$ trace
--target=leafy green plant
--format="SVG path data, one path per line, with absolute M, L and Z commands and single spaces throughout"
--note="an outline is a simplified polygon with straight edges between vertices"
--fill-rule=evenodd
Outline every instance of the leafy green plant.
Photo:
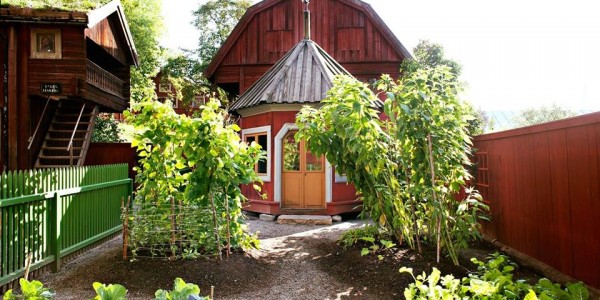
M 138 207 L 130 218 L 130 244 L 135 258 L 143 249 L 151 256 L 161 256 L 194 258 L 200 255 L 222 255 L 223 249 L 246 248 L 258 245 L 256 238 L 245 233 L 241 209 L 244 198 L 239 185 L 261 181 L 253 169 L 258 160 L 265 156 L 258 144 L 248 145 L 240 140 L 238 125 L 226 123 L 226 112 L 220 108 L 218 101 L 213 100 L 202 107 L 199 117 L 193 118 L 176 114 L 170 106 L 154 101 L 146 101 L 133 105 L 133 113 L 126 112 L 128 122 L 136 128 L 132 143 L 141 158 L 136 179 L 138 186 L 134 204 Z
M 363 210 L 369 213 L 374 222 L 392 235 L 398 243 L 406 242 L 410 247 L 421 252 L 421 241 L 436 245 L 438 250 L 438 262 L 442 249 L 458 265 L 457 249 L 465 247 L 468 241 L 479 237 L 479 220 L 487 209 L 476 191 L 469 189 L 467 198 L 457 201 L 456 195 L 465 185 L 470 176 L 466 167 L 470 164 L 469 157 L 471 141 L 466 129 L 467 121 L 471 119 L 464 104 L 457 96 L 460 85 L 447 67 L 425 68 L 410 71 L 396 83 L 388 76 L 383 76 L 377 86 L 386 97 L 384 108 L 387 119 L 381 119 L 373 104 L 379 99 L 366 85 L 351 78 L 342 76 L 335 78 L 333 86 L 319 109 L 304 107 L 295 120 L 299 125 L 298 138 L 305 139 L 310 150 L 317 155 L 324 154 L 340 173 L 344 173 L 357 190 L 363 201 Z
M 533 286 L 522 280 L 513 280 L 513 273 L 516 265 L 505 256 L 497 253 L 489 257 L 486 263 L 473 258 L 472 260 L 478 267 L 478 271 L 462 279 L 457 279 L 450 275 L 441 276 L 441 272 L 435 267 L 429 275 L 424 272 L 419 275 L 415 276 L 412 269 L 404 267 L 398 270 L 402 273 L 407 273 L 411 275 L 414 281 L 404 291 L 404 295 L 407 300 L 416 299 L 542 299 L 546 300 L 557 299 L 589 299 L 589 293 L 586 287 L 581 283 L 567 284 L 565 289 L 545 278 L 540 280 Z
M 155 300 L 172 300 L 205 299 L 210 300 L 210 297 L 203 297 L 199 296 L 200 290 L 198 286 L 194 284 L 186 283 L 180 278 L 176 278 L 174 282 L 174 286 L 172 291 L 160 290 L 156 291 L 155 296 Z
M 97 294 L 94 298 L 94 300 L 126 300 L 127 289 L 119 284 L 111 284 L 107 285 L 97 282 L 93 282 L 93 288 Z
M 48 289 L 44 287 L 43 283 L 37 280 L 29 281 L 26 279 L 22 278 L 18 281 L 21 289 L 21 294 L 15 294 L 12 289 L 7 291 L 3 296 L 3 299 L 8 300 L 33 300 L 54 299 L 55 294 Z
M 356 244 L 365 238 L 374 238 L 372 239 L 378 238 L 381 236 L 385 236 L 385 234 L 381 233 L 378 227 L 373 225 L 367 225 L 365 226 L 345 231 L 339 238 L 337 242 L 345 248 L 352 246 Z

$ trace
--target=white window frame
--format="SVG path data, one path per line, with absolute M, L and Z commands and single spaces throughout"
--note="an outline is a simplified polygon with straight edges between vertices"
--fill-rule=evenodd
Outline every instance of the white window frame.
M 266 158 L 267 162 L 267 171 L 266 175 L 259 175 L 260 179 L 264 182 L 271 182 L 271 160 L 272 154 L 271 156 L 272 151 L 271 142 L 271 125 L 257 127 L 242 129 L 241 134 L 241 139 L 245 142 L 246 135 L 251 135 L 261 133 L 266 133 L 267 137 L 267 149 L 263 149 L 267 152 Z

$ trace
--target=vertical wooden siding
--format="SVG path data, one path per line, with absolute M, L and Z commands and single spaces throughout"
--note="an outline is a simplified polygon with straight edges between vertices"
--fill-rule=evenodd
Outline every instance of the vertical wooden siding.
M 492 134 L 483 135 L 475 137 L 475 146 L 480 153 L 479 160 L 487 158 L 489 177 L 488 200 L 491 208 L 492 222 L 484 225 L 485 233 L 507 245 L 548 264 L 565 273 L 596 287 L 600 286 L 600 112 L 559 121 Z M 483 184 L 483 178 L 477 178 L 478 184 Z
M 400 64 L 404 58 L 380 30 L 375 21 L 368 16 L 368 12 L 338 0 L 311 1 L 311 38 L 355 76 L 367 80 L 378 77 L 384 73 L 397 77 Z M 248 20 L 243 30 L 235 40 L 212 76 L 216 83 L 239 83 L 239 94 L 248 88 L 271 66 L 276 62 L 296 44 L 304 38 L 303 9 L 301 1 L 286 0 L 280 1 L 258 13 Z

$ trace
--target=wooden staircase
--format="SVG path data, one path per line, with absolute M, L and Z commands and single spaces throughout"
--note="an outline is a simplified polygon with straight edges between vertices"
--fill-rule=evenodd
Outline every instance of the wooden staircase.
M 98 114 L 98 106 L 91 104 L 69 100 L 60 102 L 51 122 L 35 164 L 35 168 L 50 168 L 74 166 L 82 166 L 84 162 L 91 139 L 95 121 Z

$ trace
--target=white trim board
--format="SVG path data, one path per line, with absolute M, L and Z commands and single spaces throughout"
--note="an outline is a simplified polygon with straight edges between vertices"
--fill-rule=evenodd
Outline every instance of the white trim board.
M 241 132 L 241 138 L 245 143 L 245 135 L 265 132 L 267 136 L 267 150 L 266 148 L 267 155 L 266 159 L 267 159 L 267 175 L 259 175 L 260 179 L 264 182 L 271 182 L 271 155 L 272 151 L 271 146 L 271 125 L 266 126 L 256 127 L 244 129 Z

